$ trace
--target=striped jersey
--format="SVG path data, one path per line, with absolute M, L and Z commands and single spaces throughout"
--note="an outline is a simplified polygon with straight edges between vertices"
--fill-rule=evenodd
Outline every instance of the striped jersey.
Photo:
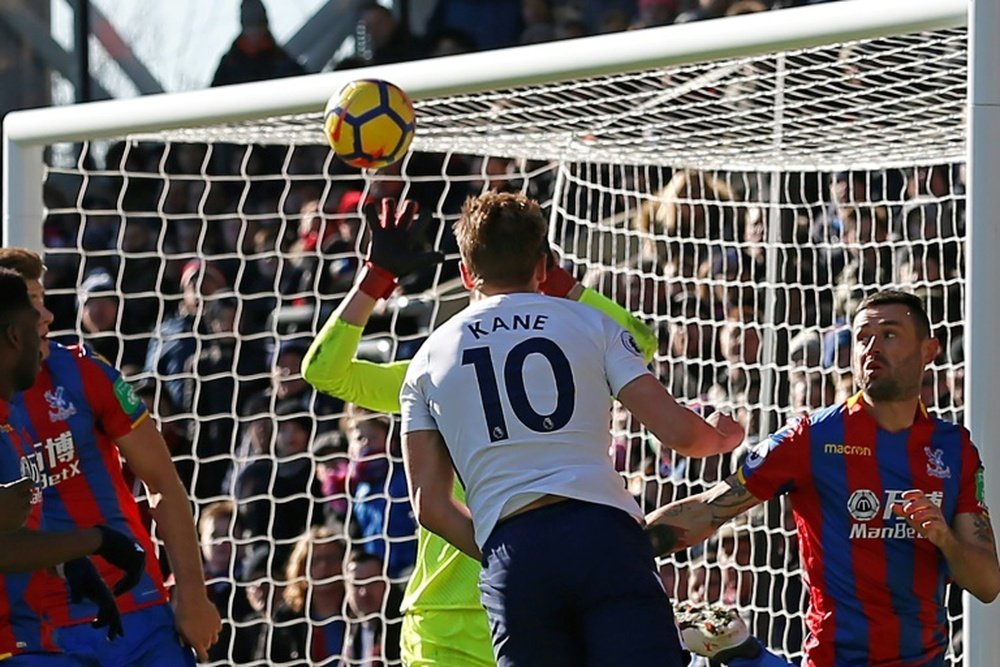
M 32 469 L 40 482 L 44 499 L 41 529 L 55 531 L 106 525 L 133 538 L 141 544 L 148 554 L 146 572 L 137 586 L 116 600 L 123 613 L 166 602 L 166 595 L 162 577 L 149 534 L 142 522 L 133 494 L 124 479 L 121 460 L 115 440 L 130 433 L 148 414 L 144 405 L 118 371 L 83 346 L 64 346 L 51 343 L 50 351 L 32 388 L 15 396 L 12 402 L 26 410 L 31 425 L 34 447 L 22 460 L 22 465 Z M 96 609 L 89 601 L 70 603 L 64 581 L 54 580 L 56 584 L 48 587 L 44 595 L 45 607 L 57 628 L 92 620 Z M 93 560 L 110 588 L 120 578 L 121 572 L 96 555 Z
M 642 512 L 614 468 L 608 454 L 612 397 L 631 381 L 648 372 L 641 351 L 633 336 L 607 317 L 589 307 L 573 301 L 531 293 L 515 293 L 490 296 L 467 307 L 433 332 L 411 361 L 400 396 L 403 433 L 425 430 L 440 431 L 466 490 L 467 503 L 474 521 L 477 543 L 482 546 L 498 521 L 546 494 L 553 494 L 616 507 L 640 519 Z
M 41 617 L 40 613 L 44 608 L 41 593 L 46 587 L 46 581 L 55 578 L 42 569 L 31 572 L 0 574 L 0 660 L 8 655 L 31 651 L 58 651 L 52 637 L 53 627 Z M 32 438 L 28 431 L 25 416 L 17 407 L 0 398 L 0 483 L 10 483 L 25 476 L 21 461 L 32 449 Z M 42 494 L 36 490 L 32 498 L 32 508 L 25 525 L 26 529 L 37 530 L 40 525 Z
M 920 489 L 940 508 L 949 524 L 961 513 L 985 513 L 982 488 L 983 466 L 966 428 L 934 417 L 921 404 L 911 427 L 894 433 L 881 429 L 865 409 L 860 393 L 844 403 L 815 413 L 760 443 L 742 464 L 738 477 L 750 493 L 763 500 L 787 492 L 794 512 L 803 567 L 811 598 L 807 618 L 806 665 L 812 667 L 942 665 L 949 641 L 944 596 L 949 573 L 943 554 L 892 511 L 906 490 Z

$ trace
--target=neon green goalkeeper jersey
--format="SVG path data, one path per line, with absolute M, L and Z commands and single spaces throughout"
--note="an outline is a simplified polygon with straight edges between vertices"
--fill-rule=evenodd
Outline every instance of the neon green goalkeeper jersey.
M 364 329 L 333 317 L 326 323 L 303 360 L 303 374 L 316 389 L 373 411 L 396 414 L 400 412 L 399 395 L 409 362 L 375 363 L 354 358 Z M 403 612 L 443 610 L 484 614 L 479 598 L 478 579 L 481 568 L 480 564 L 459 551 L 440 537 L 421 528 L 418 537 L 417 561 L 405 592 L 402 607 Z M 635 338 L 647 361 L 651 361 L 658 342 L 649 327 L 612 301 L 590 289 L 585 289 L 579 301 L 602 311 L 630 332 Z M 464 501 L 464 492 L 456 481 L 455 496 Z

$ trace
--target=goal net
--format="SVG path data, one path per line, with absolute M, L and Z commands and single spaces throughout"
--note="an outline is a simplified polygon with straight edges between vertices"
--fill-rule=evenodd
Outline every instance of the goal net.
M 565 266 L 582 280 L 641 317 L 659 336 L 654 370 L 679 401 L 698 410 L 727 410 L 742 419 L 751 445 L 793 416 L 851 395 L 847 317 L 860 297 L 880 287 L 902 287 L 921 294 L 944 348 L 923 382 L 927 407 L 946 418 L 962 419 L 966 30 L 946 27 L 781 50 L 584 76 L 439 95 L 417 94 L 418 134 L 408 157 L 383 171 L 358 173 L 339 163 L 326 147 L 320 110 L 250 118 L 238 112 L 210 124 L 123 127 L 52 141 L 43 154 L 44 216 L 40 236 L 48 269 L 45 279 L 56 337 L 83 339 L 118 365 L 146 399 L 163 431 L 198 512 L 210 582 L 228 625 L 213 664 L 248 663 L 261 641 L 272 664 L 280 664 L 292 617 L 279 613 L 295 601 L 307 620 L 306 649 L 313 664 L 340 664 L 364 621 L 399 624 L 399 594 L 414 560 L 415 533 L 403 489 L 395 423 L 312 391 L 300 376 L 301 355 L 351 285 L 367 244 L 358 214 L 364 202 L 386 196 L 416 198 L 429 220 L 427 244 L 446 253 L 444 265 L 405 280 L 401 291 L 374 314 L 358 353 L 377 362 L 408 358 L 431 329 L 464 305 L 451 226 L 465 197 L 491 188 L 526 192 L 542 201 Z M 726 528 L 704 545 L 662 562 L 662 577 L 672 597 L 719 603 L 738 609 L 765 644 L 790 659 L 800 659 L 806 601 L 788 502 L 777 499 Z M 615 413 L 608 453 L 645 510 L 698 492 L 732 472 L 740 456 L 696 461 L 659 453 L 657 442 L 622 413 Z M 345 602 L 345 588 L 374 588 L 377 605 L 358 609 Z M 961 622 L 960 595 L 948 598 L 950 632 L 957 638 Z M 961 665 L 962 648 L 955 642 L 948 660 Z M 312 76 L 283 86 L 317 86 Z M 703 28 L 666 28 L 665 37 Z

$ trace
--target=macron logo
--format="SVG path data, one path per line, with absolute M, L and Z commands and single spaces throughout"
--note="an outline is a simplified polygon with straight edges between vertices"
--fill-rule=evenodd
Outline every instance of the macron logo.
M 829 443 L 824 445 L 824 453 L 843 456 L 872 456 L 872 449 L 868 446 L 851 445 L 845 444 Z

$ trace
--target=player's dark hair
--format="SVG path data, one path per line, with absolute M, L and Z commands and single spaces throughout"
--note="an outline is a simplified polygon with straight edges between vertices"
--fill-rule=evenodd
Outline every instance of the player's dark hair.
M 21 311 L 33 309 L 24 278 L 17 272 L 11 269 L 0 267 L 0 309 L 0 326 L 7 327 L 14 321 Z
M 463 262 L 473 276 L 496 285 L 517 287 L 528 283 L 531 279 L 539 258 L 547 252 L 547 223 L 537 202 L 520 193 L 488 192 L 477 197 L 471 197 L 464 203 L 460 217 L 454 228 Z
M 884 305 L 902 305 L 906 307 L 915 325 L 918 336 L 922 339 L 930 338 L 931 334 L 931 328 L 929 318 L 924 307 L 923 301 L 916 295 L 905 291 L 886 289 L 871 294 L 862 299 L 855 310 L 854 317 L 862 311 L 868 308 Z
M 0 248 L 0 268 L 10 269 L 18 273 L 25 280 L 40 280 L 45 269 L 43 262 L 39 254 L 25 248 L 13 247 L 15 248 Z

